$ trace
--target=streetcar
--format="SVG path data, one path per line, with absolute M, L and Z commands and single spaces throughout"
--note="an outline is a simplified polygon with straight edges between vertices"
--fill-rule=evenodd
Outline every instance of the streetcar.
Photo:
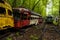
M 43 22 L 42 17 L 41 15 L 35 12 L 32 12 L 31 10 L 31 16 L 29 17 L 31 17 L 30 21 L 30 25 L 34 25 L 32 24 L 37 25 Z
M 40 22 L 40 18 L 41 20 L 40 16 L 41 18 L 40 14 L 33 12 L 25 8 L 13 8 L 13 12 L 14 22 L 14 28 L 18 28 L 16 29 L 21 28 L 31 25 L 38 25 Z
M 12 8 L 11 7 L 6 1 L 0 0 L 0 30 L 4 30 L 8 28 L 14 27 L 14 22 L 12 14 Z
M 45 22 L 45 23 L 49 24 L 53 24 L 54 19 L 53 16 L 50 15 L 46 17 Z
M 57 17 L 55 17 L 53 23 L 54 25 L 58 26 L 59 24 L 58 25 L 59 18 Z
M 14 28 L 21 28 L 25 26 L 28 26 L 30 22 L 29 17 L 30 19 L 30 11 L 28 9 L 22 8 L 13 8 L 13 12 L 14 20 Z

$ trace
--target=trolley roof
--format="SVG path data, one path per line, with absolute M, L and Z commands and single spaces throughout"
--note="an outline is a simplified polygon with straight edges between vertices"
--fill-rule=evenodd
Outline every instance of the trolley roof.
M 8 9 L 12 11 L 12 8 L 11 7 L 7 2 L 3 1 L 5 3 L 0 2 L 0 7 L 2 7 Z
M 13 11 L 15 9 L 20 11 L 21 12 L 29 12 L 29 13 L 31 12 L 27 9 L 23 8 L 13 8 Z
M 32 15 L 41 16 L 41 15 L 35 12 L 31 11 L 31 13 Z
M 30 11 L 28 9 L 22 8 L 14 8 L 12 9 L 17 9 L 21 11 L 21 10 L 26 11 Z

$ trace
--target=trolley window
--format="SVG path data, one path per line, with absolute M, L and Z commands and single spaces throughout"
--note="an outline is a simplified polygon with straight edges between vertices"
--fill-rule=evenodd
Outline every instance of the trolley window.
M 22 19 L 25 20 L 27 19 L 27 14 L 22 14 Z
M 2 0 L 0 0 L 0 3 L 4 3 L 4 1 Z
M 8 11 L 8 15 L 12 15 L 12 13 L 9 9 Z
M 5 8 L 0 7 L 0 14 L 5 14 L 6 12 Z

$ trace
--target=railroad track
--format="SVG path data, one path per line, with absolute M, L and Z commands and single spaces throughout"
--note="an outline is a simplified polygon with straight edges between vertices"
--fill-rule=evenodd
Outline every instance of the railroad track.
M 2 40 L 2 39 L 7 37 L 7 36 L 11 34 L 12 33 L 8 30 L 3 30 L 5 31 L 0 31 L 0 40 Z
M 55 36 L 59 35 L 59 38 L 60 38 L 60 30 L 58 30 L 58 27 L 52 24 L 45 24 L 43 25 L 43 30 L 42 30 L 42 33 L 39 39 L 44 40 L 45 39 L 45 40 L 55 40 L 56 37 Z M 54 34 L 55 34 L 55 35 Z M 49 39 L 48 39 L 49 38 Z M 60 40 L 60 39 L 59 40 Z
M 12 34 L 15 35 L 14 33 L 17 31 L 13 31 L 13 28 L 12 30 L 8 29 L 7 30 L 1 31 L 0 32 L 0 40 L 1 40 L 7 37 Z
M 16 35 L 16 32 L 20 32 L 20 35 L 23 35 L 25 31 L 24 32 L 25 29 L 20 30 L 16 30 L 12 29 L 13 30 L 6 29 L 8 30 L 0 31 L 0 40 L 4 40 L 2 39 L 9 37 L 7 36 L 12 36 Z
M 10 36 L 10 32 L 8 33 L 7 33 L 3 35 L 0 36 L 0 39 L 6 38 L 9 34 Z

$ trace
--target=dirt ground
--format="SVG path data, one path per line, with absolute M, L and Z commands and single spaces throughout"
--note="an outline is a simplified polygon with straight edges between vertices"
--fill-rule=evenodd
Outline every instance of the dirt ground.
M 43 24 L 41 25 L 33 26 L 29 28 L 26 29 L 26 30 L 22 35 L 20 34 L 21 32 L 12 33 L 12 34 L 5 38 L 2 39 L 4 40 L 60 40 L 60 34 L 55 31 L 52 25 L 48 25 L 48 23 L 44 32 L 43 27 L 44 25 Z

